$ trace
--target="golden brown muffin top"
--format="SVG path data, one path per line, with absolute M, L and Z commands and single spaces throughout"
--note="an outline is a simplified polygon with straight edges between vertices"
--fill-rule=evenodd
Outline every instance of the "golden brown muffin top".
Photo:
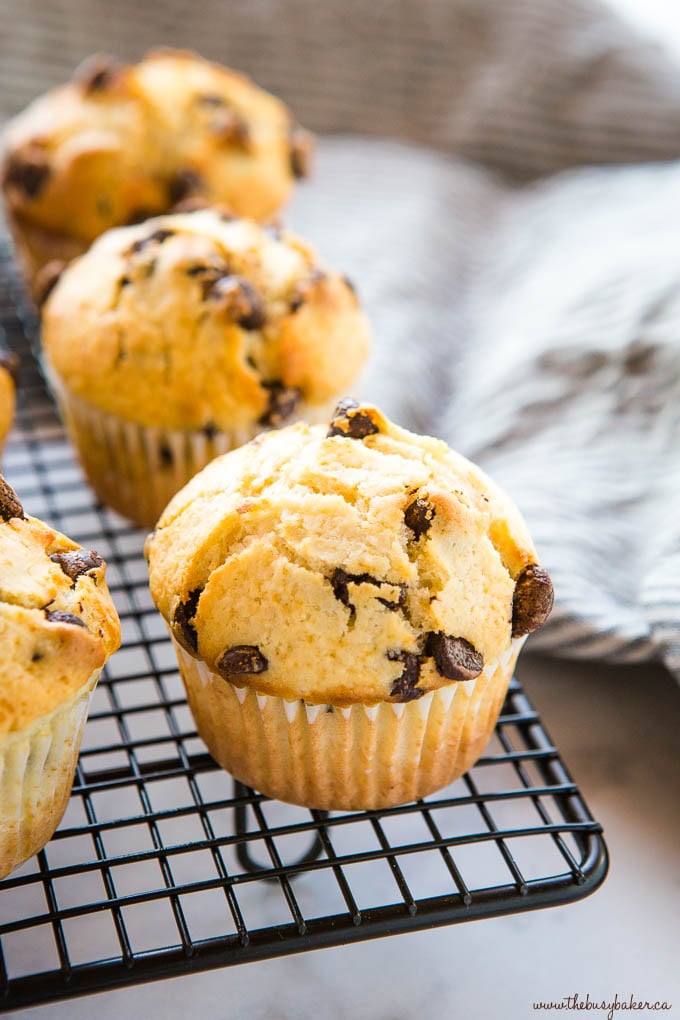
M 86 244 L 112 226 L 135 222 L 166 211 L 180 200 L 198 193 L 211 202 L 226 203 L 235 213 L 263 220 L 277 210 L 288 196 L 294 177 L 305 173 L 309 137 L 294 125 L 286 106 L 242 75 L 207 61 L 192 53 L 167 49 L 152 51 L 135 65 L 123 65 L 108 56 L 93 57 L 78 68 L 72 81 L 43 95 L 7 125 L 4 136 L 3 190 L 12 214 L 29 223 Z
M 26 515 L 15 492 L 0 474 L 0 738 L 25 729 L 35 720 L 72 698 L 121 643 L 119 620 L 105 582 L 105 564 L 95 551 L 85 550 L 66 537 L 35 518 Z
M 260 693 L 330 705 L 411 700 L 448 683 L 473 679 L 511 649 L 511 642 L 542 625 L 552 607 L 552 588 L 547 574 L 537 565 L 534 547 L 517 507 L 480 469 L 436 439 L 415 435 L 393 425 L 374 407 L 343 401 L 328 428 L 298 424 L 255 438 L 251 443 L 212 462 L 174 497 L 146 544 L 152 596 L 180 645 L 237 686 L 249 685 Z
M 367 355 L 368 326 L 351 285 L 336 272 L 319 269 L 312 249 L 292 235 L 210 209 L 156 218 L 141 225 L 109 231 L 65 271 L 43 307 L 43 343 L 46 360 L 72 394 L 106 412 L 143 425 L 183 429 L 231 429 L 248 425 L 281 425 L 300 405 L 323 405 L 354 383 Z

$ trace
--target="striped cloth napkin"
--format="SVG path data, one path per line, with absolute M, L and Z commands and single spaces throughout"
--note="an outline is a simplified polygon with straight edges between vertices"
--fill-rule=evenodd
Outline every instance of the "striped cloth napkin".
M 135 0 L 66 0 L 55 7 L 0 0 L 0 120 L 21 108 L 31 96 L 63 79 L 85 54 L 102 49 L 131 59 L 158 42 L 189 47 L 246 71 L 288 100 L 302 122 L 322 133 L 316 176 L 296 194 L 287 219 L 355 280 L 375 325 L 375 354 L 360 391 L 408 427 L 434 432 L 480 463 L 512 492 L 527 517 L 543 561 L 555 580 L 557 603 L 550 625 L 531 639 L 534 649 L 625 662 L 660 659 L 680 676 L 680 230 L 680 69 L 595 0 L 349 0 L 205 0 L 196 16 L 179 0 L 142 4 Z

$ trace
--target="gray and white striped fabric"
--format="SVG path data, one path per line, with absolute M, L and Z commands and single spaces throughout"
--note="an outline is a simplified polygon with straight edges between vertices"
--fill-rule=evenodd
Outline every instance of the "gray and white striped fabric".
M 286 218 L 355 280 L 373 319 L 376 350 L 360 391 L 407 426 L 437 433 L 487 468 L 518 500 L 534 533 L 542 560 L 554 577 L 558 601 L 551 624 L 529 644 L 546 652 L 623 661 L 659 658 L 680 674 L 680 201 L 680 69 L 594 0 L 323 0 L 204 0 L 197 12 L 176 0 L 141 5 L 137 0 L 58 0 L 0 0 L 0 120 L 22 107 L 30 97 L 59 81 L 89 52 L 102 49 L 130 59 L 157 43 L 186 46 L 244 70 L 289 101 L 301 121 L 323 134 L 315 178 L 299 190 Z

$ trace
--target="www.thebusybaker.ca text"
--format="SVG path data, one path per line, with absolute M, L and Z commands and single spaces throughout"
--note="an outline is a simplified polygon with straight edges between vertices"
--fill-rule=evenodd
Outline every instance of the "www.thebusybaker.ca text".
M 613 1020 L 616 1011 L 667 1011 L 672 1009 L 672 1004 L 665 1001 L 637 1000 L 633 994 L 626 999 L 620 999 L 616 993 L 611 1001 L 596 999 L 591 999 L 588 993 L 583 999 L 577 992 L 558 1001 L 540 1002 L 533 1002 L 534 1011 L 571 1010 L 602 1011 L 606 1013 L 607 1020 Z

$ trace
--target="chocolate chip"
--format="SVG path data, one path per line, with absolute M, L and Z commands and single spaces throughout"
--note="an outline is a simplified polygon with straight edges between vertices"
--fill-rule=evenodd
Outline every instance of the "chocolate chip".
M 2 475 L 0 475 L 0 516 L 6 523 L 13 519 L 25 519 L 25 516 L 22 505 L 13 489 L 6 481 Z
M 174 454 L 170 447 L 166 443 L 161 442 L 158 449 L 159 456 L 162 468 L 166 468 L 168 469 L 172 467 L 174 463 Z
M 67 612 L 59 610 L 51 611 L 46 609 L 44 611 L 46 619 L 50 622 L 59 623 L 76 626 L 87 629 L 84 621 L 79 617 Z
M 198 604 L 203 588 L 196 588 L 190 592 L 185 602 L 179 603 L 174 613 L 173 622 L 175 629 L 175 636 L 184 649 L 192 653 L 196 653 L 198 649 L 198 636 L 192 621 L 196 613 Z
M 173 205 L 203 190 L 203 181 L 199 174 L 191 168 L 187 168 L 175 174 L 171 179 L 168 185 L 168 192 L 170 204 Z
M 400 702 L 407 702 L 418 699 L 424 695 L 425 691 L 416 687 L 420 677 L 421 658 L 416 653 L 401 651 L 388 651 L 387 656 L 390 661 L 401 661 L 404 667 L 402 673 L 395 679 L 389 695 L 396 698 Z
M 407 586 L 403 584 L 399 584 L 399 595 L 397 601 L 393 601 L 380 597 L 377 598 L 378 601 L 391 611 L 397 611 L 405 607 L 407 595 Z
M 80 85 L 86 95 L 103 91 L 112 83 L 121 70 L 121 65 L 115 58 L 102 54 L 97 54 L 85 60 L 74 72 L 73 80 Z
M 62 260 L 54 259 L 43 265 L 36 275 L 34 288 L 36 304 L 40 308 L 42 307 L 58 283 L 66 267 L 66 263 Z
M 416 540 L 420 539 L 430 529 L 435 513 L 435 508 L 427 501 L 418 496 L 414 501 L 410 503 L 405 512 L 404 517 L 405 524 L 413 533 Z
M 225 99 L 221 96 L 217 94 L 200 94 L 195 97 L 195 103 L 209 107 L 219 107 L 225 105 Z
M 554 600 L 554 593 L 551 580 L 547 572 L 537 564 L 533 563 L 525 567 L 517 579 L 513 600 L 512 627 L 512 636 L 517 637 L 532 633 L 544 624 L 553 608 Z
M 44 659 L 44 653 L 39 650 L 33 652 L 31 659 L 31 663 L 38 663 Z
M 258 420 L 258 424 L 269 427 L 278 428 L 293 415 L 299 402 L 300 394 L 299 389 L 286 387 L 281 382 L 263 382 L 262 387 L 268 391 L 268 406 L 266 411 Z
M 50 169 L 44 149 L 40 146 L 34 144 L 28 146 L 23 152 L 10 155 L 4 166 L 4 184 L 15 188 L 31 199 L 36 198 L 44 188 L 50 173 Z
M 436 667 L 439 674 L 447 679 L 465 681 L 473 679 L 481 673 L 484 665 L 483 657 L 470 642 L 462 638 L 449 636 L 441 632 L 430 632 L 427 637 L 425 647 L 425 654 L 434 658 Z
M 311 168 L 311 161 L 313 150 L 313 138 L 308 132 L 300 128 L 296 127 L 291 130 L 290 139 L 290 162 L 291 172 L 295 178 L 299 179 L 309 176 Z
M 233 275 L 224 275 L 212 281 L 208 281 L 204 287 L 204 298 L 219 301 L 229 317 L 242 328 L 249 331 L 261 329 L 265 323 L 265 313 L 263 300 L 257 290 L 244 278 Z
M 152 244 L 161 244 L 170 237 L 175 235 L 176 231 L 168 229 L 161 228 L 156 230 L 145 238 L 140 239 L 133 243 L 129 251 L 131 253 L 139 253 Z
M 403 608 L 406 604 L 407 590 L 406 585 L 398 585 L 393 582 L 379 580 L 367 573 L 355 574 L 348 573 L 342 568 L 336 568 L 329 579 L 335 598 L 351 610 L 352 619 L 357 611 L 350 599 L 349 584 L 370 584 L 379 588 L 385 585 L 392 587 L 398 587 L 400 591 L 397 602 L 376 595 L 377 601 L 393 612 Z
M 354 439 L 362 439 L 368 436 L 380 432 L 379 428 L 366 411 L 362 411 L 358 402 L 352 399 L 344 399 L 339 402 L 335 409 L 328 432 L 326 437 L 341 436 Z
M 211 422 L 209 422 L 201 429 L 206 438 L 211 441 L 215 439 L 219 431 L 215 424 Z
M 250 129 L 244 118 L 232 110 L 225 109 L 218 112 L 211 120 L 209 127 L 211 132 L 222 144 L 239 148 L 245 151 L 250 151 L 252 139 Z
M 16 387 L 18 383 L 19 363 L 19 358 L 15 354 L 0 347 L 0 365 L 11 377 Z
M 256 645 L 238 645 L 227 649 L 220 657 L 217 663 L 217 668 L 220 674 L 226 677 L 230 675 L 258 674 L 268 670 L 269 662 Z
M 88 552 L 82 549 L 73 551 L 52 554 L 49 558 L 60 566 L 63 572 L 74 582 L 82 575 L 86 574 L 102 566 L 104 561 L 93 549 Z

